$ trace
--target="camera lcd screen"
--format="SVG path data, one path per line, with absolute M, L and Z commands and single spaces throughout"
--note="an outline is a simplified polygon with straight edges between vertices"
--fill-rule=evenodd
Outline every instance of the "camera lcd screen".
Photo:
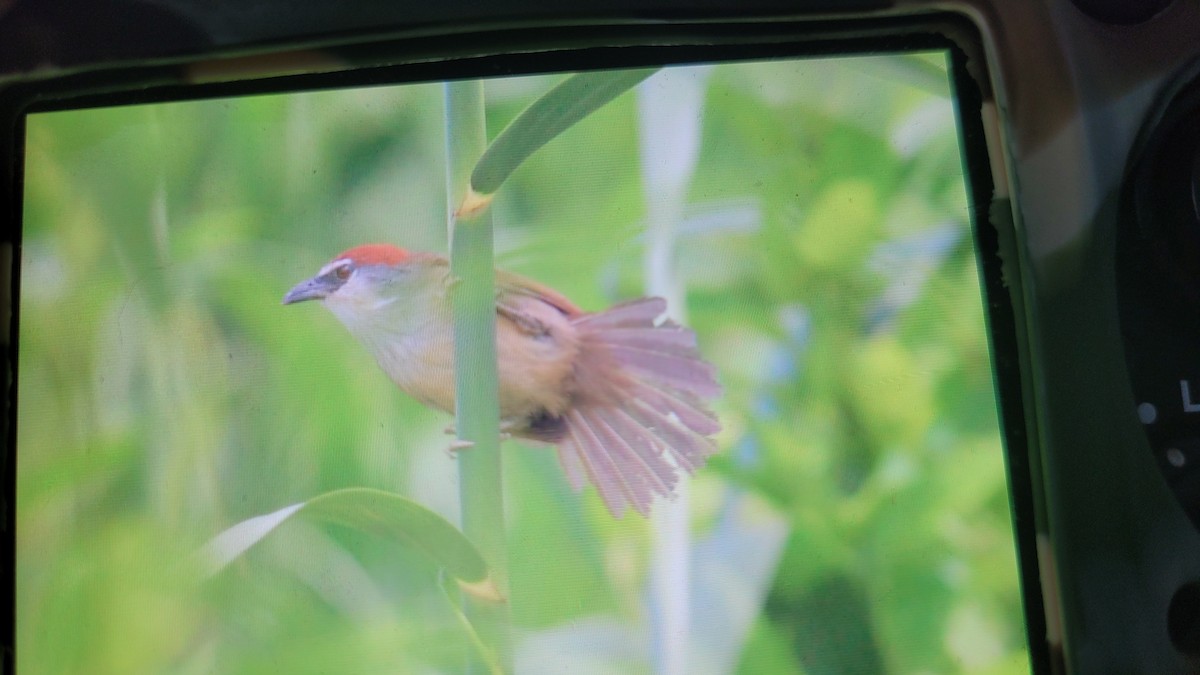
M 666 66 L 556 133 L 516 138 L 529 153 L 484 205 L 494 230 L 502 426 L 502 472 L 489 478 L 505 507 L 487 515 L 504 532 L 507 570 L 496 570 L 460 530 L 464 510 L 480 508 L 458 473 L 467 445 L 456 442 L 448 407 L 455 274 L 413 282 L 448 255 L 447 145 L 457 143 L 464 113 L 495 139 L 529 107 L 561 93 L 570 73 L 485 79 L 480 110 L 465 110 L 436 82 L 87 107 L 27 114 L 20 260 L 16 580 L 18 673 L 460 673 L 469 662 L 527 673 L 1027 673 L 1026 639 L 980 275 L 946 52 Z M 497 650 L 473 605 L 494 603 L 508 645 Z M 691 435 L 695 452 L 672 452 L 671 434 Z M 636 329 L 616 317 L 645 310 Z M 643 377 L 653 391 L 616 386 Z

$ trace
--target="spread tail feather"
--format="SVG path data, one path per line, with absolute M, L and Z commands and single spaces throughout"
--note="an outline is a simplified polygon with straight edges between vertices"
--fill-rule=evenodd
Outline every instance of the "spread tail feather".
M 580 361 L 596 365 L 596 372 L 576 373 L 580 379 L 604 382 L 607 395 L 580 400 L 565 417 L 566 433 L 558 443 L 559 459 L 574 489 L 580 489 L 585 477 L 594 485 L 610 513 L 619 518 L 629 506 L 646 516 L 656 495 L 671 497 L 681 468 L 691 474 L 718 450 L 710 436 L 720 431 L 720 422 L 704 402 L 721 394 L 714 367 L 702 359 L 696 348 L 696 338 L 692 330 L 661 318 L 667 306 L 662 298 L 648 298 L 621 304 L 603 313 L 585 315 L 573 320 L 580 333 L 581 348 L 595 357 Z

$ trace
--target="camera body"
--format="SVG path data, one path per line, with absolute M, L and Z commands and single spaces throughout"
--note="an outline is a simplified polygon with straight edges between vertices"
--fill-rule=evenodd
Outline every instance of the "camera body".
M 1200 673 L 1200 453 L 1200 131 L 1200 3 L 1190 0 L 1131 3 L 982 0 L 608 2 L 556 5 L 535 0 L 494 3 L 364 3 L 352 8 L 271 2 L 217 4 L 185 0 L 91 3 L 81 12 L 64 3 L 0 3 L 0 110 L 10 130 L 22 107 L 45 96 L 124 96 L 141 86 L 187 89 L 213 83 L 254 92 L 292 75 L 321 75 L 333 87 L 342 73 L 398 65 L 471 71 L 472 60 L 502 54 L 532 54 L 558 69 L 610 62 L 623 46 L 736 44 L 782 34 L 813 45 L 813 53 L 834 54 L 926 31 L 946 36 L 963 50 L 972 86 L 958 89 L 973 118 L 964 122 L 968 162 L 978 170 L 972 209 L 993 250 L 980 251 L 1003 284 L 990 292 L 992 345 L 1006 443 L 1030 648 L 1036 672 Z M 19 247 L 18 192 L 5 188 L 6 243 Z M 14 187 L 16 144 L 7 136 L 0 179 Z

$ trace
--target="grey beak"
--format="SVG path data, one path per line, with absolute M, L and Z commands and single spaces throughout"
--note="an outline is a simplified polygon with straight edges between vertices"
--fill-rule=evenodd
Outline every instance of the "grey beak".
M 330 275 L 322 275 L 303 281 L 291 289 L 283 298 L 283 304 L 286 305 L 314 299 L 321 299 L 326 297 L 340 286 Z

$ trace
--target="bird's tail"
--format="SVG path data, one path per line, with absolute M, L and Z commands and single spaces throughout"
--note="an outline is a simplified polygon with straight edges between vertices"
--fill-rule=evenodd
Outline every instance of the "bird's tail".
M 573 487 L 580 490 L 586 477 L 594 485 L 612 515 L 620 517 L 629 505 L 645 516 L 656 494 L 671 497 L 681 469 L 693 473 L 718 449 L 711 436 L 721 430 L 716 415 L 703 402 L 721 394 L 714 367 L 702 359 L 697 350 L 695 334 L 689 329 L 662 318 L 667 306 L 662 298 L 645 298 L 616 306 L 602 313 L 582 315 L 574 320 L 586 358 L 579 359 L 589 370 L 576 372 L 580 391 L 593 392 L 579 401 L 566 413 L 566 432 L 557 445 L 560 461 Z

